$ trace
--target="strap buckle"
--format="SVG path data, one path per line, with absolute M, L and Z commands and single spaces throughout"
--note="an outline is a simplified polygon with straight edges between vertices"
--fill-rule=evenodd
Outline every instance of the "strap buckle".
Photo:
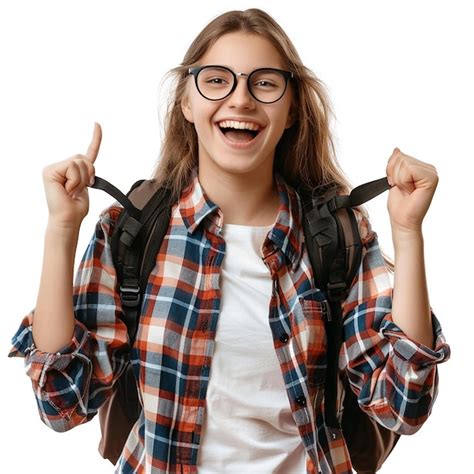
M 137 307 L 140 302 L 140 289 L 138 285 L 134 286 L 126 286 L 120 285 L 120 293 L 122 304 L 127 307 Z

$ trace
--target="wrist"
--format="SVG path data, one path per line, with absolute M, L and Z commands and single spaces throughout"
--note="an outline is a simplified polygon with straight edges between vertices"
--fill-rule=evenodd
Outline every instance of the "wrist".
M 421 229 L 417 230 L 400 229 L 392 226 L 392 239 L 395 252 L 404 251 L 402 250 L 410 248 L 423 247 L 424 241 L 422 231 Z
M 69 242 L 74 244 L 77 242 L 79 234 L 81 224 L 59 222 L 49 217 L 46 230 L 46 236 L 58 240 L 65 242 Z

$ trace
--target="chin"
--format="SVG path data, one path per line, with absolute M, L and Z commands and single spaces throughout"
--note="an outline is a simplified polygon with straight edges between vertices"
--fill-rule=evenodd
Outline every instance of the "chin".
M 212 160 L 214 166 L 218 167 L 223 171 L 229 173 L 239 175 L 246 175 L 252 173 L 262 172 L 264 163 L 260 161 L 260 163 L 256 158 L 245 156 L 227 155 L 226 159 L 221 157 L 221 158 L 217 160 Z

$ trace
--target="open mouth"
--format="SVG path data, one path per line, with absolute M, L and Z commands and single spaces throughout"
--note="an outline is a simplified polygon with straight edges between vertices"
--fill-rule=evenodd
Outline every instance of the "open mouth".
M 246 128 L 238 128 L 227 126 L 229 125 L 224 123 L 222 124 L 216 124 L 222 134 L 224 135 L 227 140 L 234 143 L 245 144 L 252 142 L 259 134 L 263 128 L 254 129 Z

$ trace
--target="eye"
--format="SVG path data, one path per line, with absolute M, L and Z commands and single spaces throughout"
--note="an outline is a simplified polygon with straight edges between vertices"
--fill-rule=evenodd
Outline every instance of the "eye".
M 212 84 L 223 84 L 228 82 L 225 79 L 221 78 L 210 78 L 212 79 L 207 79 L 206 82 Z
M 277 87 L 277 85 L 269 81 L 264 80 L 260 80 L 254 84 L 254 87 L 264 88 L 269 89 L 267 88 L 272 88 Z
M 224 87 L 227 88 L 231 84 L 233 80 L 232 73 L 224 68 L 218 67 L 206 67 L 201 70 L 198 76 L 198 85 L 207 88 L 218 88 L 220 89 Z
M 251 82 L 252 80 L 252 87 L 262 91 L 268 91 L 278 89 L 284 86 L 285 79 L 277 72 L 273 70 L 263 69 L 261 70 L 257 70 L 252 73 Z

